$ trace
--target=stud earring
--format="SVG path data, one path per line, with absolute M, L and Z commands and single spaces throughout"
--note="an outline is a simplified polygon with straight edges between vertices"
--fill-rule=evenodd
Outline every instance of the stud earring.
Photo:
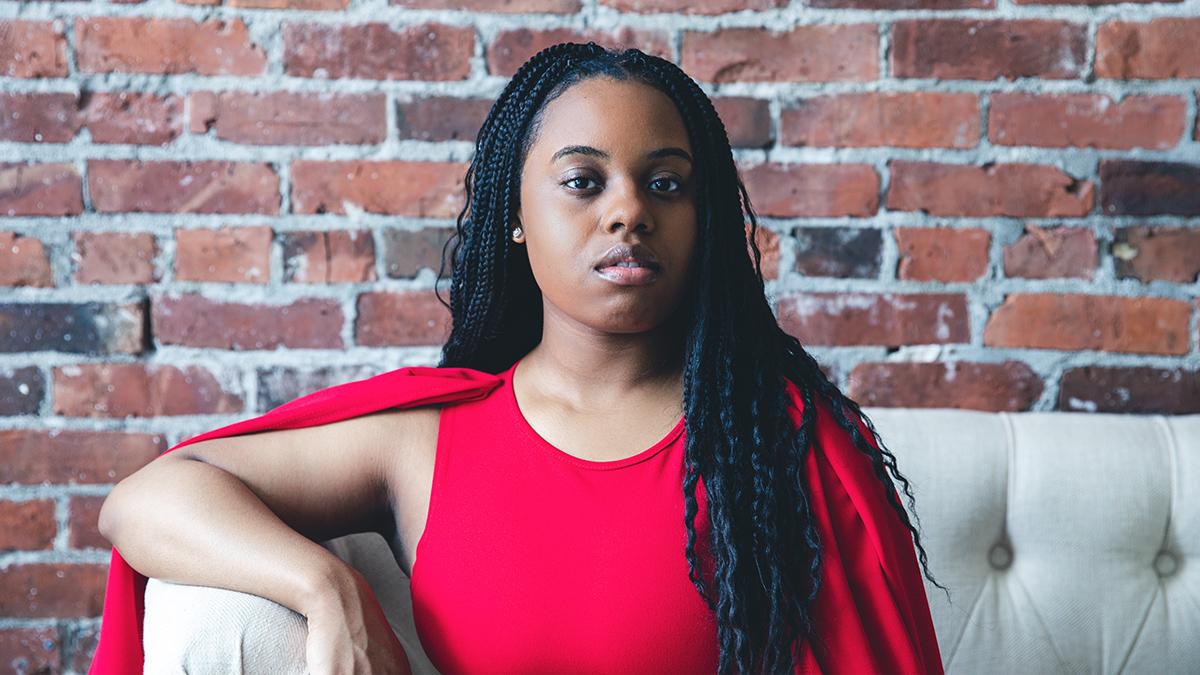
M 512 230 L 512 234 L 513 240 L 517 242 L 517 238 L 521 236 L 522 232 L 522 227 L 518 226 Z

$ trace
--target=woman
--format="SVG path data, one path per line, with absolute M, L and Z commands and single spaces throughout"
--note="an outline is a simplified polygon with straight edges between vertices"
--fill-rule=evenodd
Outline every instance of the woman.
M 385 535 L 411 578 L 415 617 L 422 644 L 441 672 L 943 672 L 913 545 L 927 558 L 886 468 L 912 493 L 866 416 L 829 381 L 797 340 L 780 330 L 765 294 L 754 217 L 721 122 L 704 92 L 673 64 L 633 49 L 614 52 L 594 44 L 561 43 L 541 51 L 519 69 L 495 103 L 478 135 L 453 251 L 452 330 L 438 368 L 411 367 L 316 392 L 255 418 L 186 441 L 114 487 L 101 512 L 101 528 L 116 546 L 94 674 L 134 662 L 143 575 L 256 593 L 306 615 L 310 672 L 406 672 L 404 653 L 362 579 L 313 541 L 370 529 Z

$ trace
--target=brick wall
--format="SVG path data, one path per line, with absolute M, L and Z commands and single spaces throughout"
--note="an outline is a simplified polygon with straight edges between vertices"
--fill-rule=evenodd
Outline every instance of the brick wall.
M 1174 413 L 1200 412 L 1200 133 L 1196 126 L 1200 73 L 1200 0 L 1111 4 L 1101 0 L 516 0 L 508 4 L 483 0 L 235 0 L 96 2 L 0 2 L 0 624 L 0 662 L 29 671 L 83 672 L 94 647 L 109 546 L 95 531 L 97 507 L 110 486 L 174 443 L 320 388 L 400 366 L 435 363 L 449 320 L 431 293 L 441 247 L 454 224 L 475 132 L 508 77 L 537 49 L 569 38 L 637 46 L 680 63 L 717 101 L 762 224 L 770 293 L 782 325 L 801 338 L 855 398 L 867 405 Z

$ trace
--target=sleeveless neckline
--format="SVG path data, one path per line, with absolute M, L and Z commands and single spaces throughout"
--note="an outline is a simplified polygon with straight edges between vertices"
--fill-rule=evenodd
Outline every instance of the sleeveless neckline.
M 519 359 L 504 372 L 503 385 L 507 407 L 516 419 L 518 425 L 532 442 L 552 456 L 577 467 L 590 470 L 605 471 L 626 468 L 643 462 L 657 455 L 676 441 L 685 429 L 685 417 L 681 416 L 674 426 L 665 436 L 649 447 L 631 456 L 615 460 L 592 460 L 581 458 L 566 452 L 549 442 L 534 429 L 522 412 L 516 397 L 513 382 L 516 366 L 523 359 Z

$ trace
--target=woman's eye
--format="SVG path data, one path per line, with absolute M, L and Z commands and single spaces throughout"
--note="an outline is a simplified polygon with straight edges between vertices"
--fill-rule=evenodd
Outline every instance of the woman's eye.
M 592 179 L 586 176 L 578 176 L 567 180 L 563 184 L 573 188 L 574 189 L 587 189 L 582 187 L 576 186 L 572 186 L 569 184 L 579 181 L 591 181 Z
M 682 189 L 681 183 L 677 179 L 670 177 L 661 177 L 652 182 L 657 183 L 661 181 L 669 181 L 675 183 L 680 186 L 672 190 L 666 190 L 669 192 L 677 192 Z

